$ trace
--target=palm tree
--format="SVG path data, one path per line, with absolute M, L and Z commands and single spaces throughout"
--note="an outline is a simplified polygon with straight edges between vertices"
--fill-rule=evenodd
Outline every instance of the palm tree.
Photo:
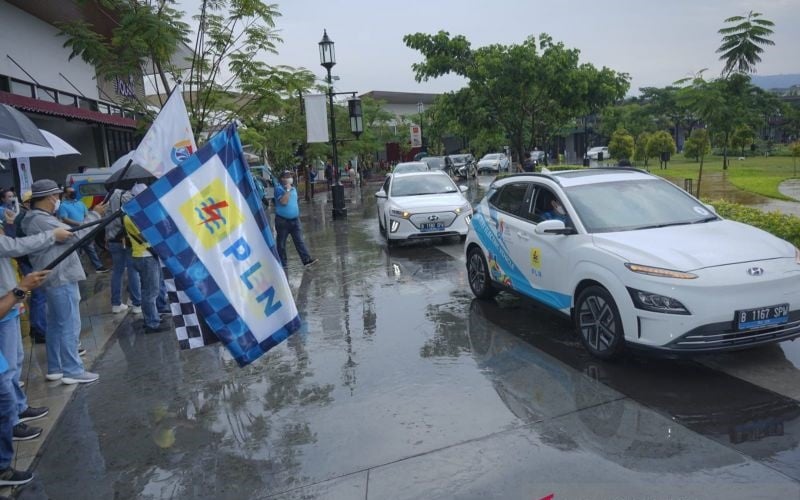
M 762 14 L 750 11 L 746 17 L 738 16 L 727 18 L 724 22 L 730 25 L 719 30 L 718 33 L 722 35 L 722 44 L 716 52 L 721 53 L 720 60 L 726 62 L 721 74 L 727 76 L 734 72 L 745 73 L 755 73 L 755 65 L 761 61 L 760 54 L 764 52 L 763 46 L 771 46 L 775 43 L 767 37 L 773 33 L 774 22 L 761 18 Z

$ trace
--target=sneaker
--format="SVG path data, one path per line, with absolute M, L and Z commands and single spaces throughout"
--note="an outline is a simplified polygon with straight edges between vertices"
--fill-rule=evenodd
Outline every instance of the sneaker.
M 142 314 L 142 310 L 141 306 L 137 306 L 133 305 L 135 306 L 131 306 L 131 313 L 136 314 Z
M 86 371 L 78 375 L 70 376 L 65 375 L 62 379 L 62 384 L 70 385 L 82 383 L 90 383 L 95 381 L 99 379 L 99 375 L 91 372 Z
M 171 328 L 168 323 L 162 322 L 157 327 L 153 327 L 145 326 L 144 332 L 147 334 L 164 332 L 170 330 Z
M 49 373 L 44 377 L 49 381 L 57 381 L 62 379 L 63 377 L 63 373 Z
M 102 267 L 96 269 L 96 273 L 98 274 L 102 274 L 107 273 L 111 270 L 103 266 L 100 266 Z
M 127 311 L 129 307 L 128 306 L 127 304 L 121 304 L 119 305 L 112 305 L 112 313 L 116 314 L 119 313 Z
M 19 423 L 13 427 L 13 441 L 25 441 L 34 439 L 39 437 L 42 433 L 42 429 L 37 427 L 29 426 L 23 423 Z
M 313 259 L 308 262 L 304 264 L 306 268 L 308 268 L 314 265 L 319 262 L 318 259 Z
M 78 348 L 78 353 L 81 357 L 85 355 L 87 351 L 83 348 Z
M 33 478 L 33 474 L 28 471 L 19 471 L 9 467 L 0 471 L 0 486 L 16 486 L 29 483 Z
M 31 407 L 29 406 L 26 410 L 19 414 L 19 422 L 21 423 L 38 419 L 42 418 L 48 415 L 49 411 L 48 407 Z

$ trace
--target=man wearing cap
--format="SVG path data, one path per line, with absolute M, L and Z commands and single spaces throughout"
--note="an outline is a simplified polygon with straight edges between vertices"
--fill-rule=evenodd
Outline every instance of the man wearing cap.
M 281 174 L 280 182 L 275 188 L 275 214 L 276 244 L 283 268 L 287 270 L 288 264 L 286 252 L 286 243 L 289 235 L 291 235 L 295 247 L 304 266 L 308 267 L 316 263 L 317 259 L 311 257 L 305 245 L 300 224 L 298 199 L 297 192 L 293 185 L 293 179 L 292 172 L 287 170 Z
M 87 279 L 77 252 L 73 252 L 54 268 L 44 284 L 47 300 L 47 380 L 60 380 L 65 384 L 72 384 L 93 382 L 99 378 L 97 374 L 86 371 L 78 353 L 78 345 L 81 326 L 79 306 L 80 298 L 78 282 Z M 55 215 L 60 205 L 61 189 L 54 180 L 43 179 L 32 183 L 32 209 L 22 221 L 21 228 L 25 235 L 33 235 L 51 231 L 57 228 L 69 229 Z M 52 246 L 43 250 L 32 252 L 29 256 L 34 269 L 43 269 L 66 250 L 64 247 Z M 87 215 L 86 222 L 101 218 L 105 212 L 106 204 L 99 204 Z M 73 233 L 80 239 L 93 228 L 87 228 Z

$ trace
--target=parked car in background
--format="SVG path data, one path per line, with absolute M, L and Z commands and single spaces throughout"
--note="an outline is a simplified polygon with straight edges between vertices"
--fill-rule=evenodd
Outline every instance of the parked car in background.
M 588 150 L 586 157 L 591 160 L 598 160 L 599 154 L 602 153 L 602 159 L 605 160 L 611 159 L 610 158 L 607 146 L 599 146 L 597 147 L 593 147 Z
M 496 173 L 509 170 L 509 159 L 504 153 L 491 153 L 485 155 L 477 164 L 477 172 L 480 173 L 491 172 Z
M 545 152 L 543 151 L 538 150 L 534 150 L 530 152 L 530 156 L 531 160 L 535 161 L 537 166 L 544 162 L 545 158 Z
M 463 240 L 466 236 L 472 214 L 472 206 L 463 194 L 469 188 L 456 185 L 452 178 L 441 171 L 394 174 L 386 178 L 382 187 L 376 194 L 379 226 L 380 232 L 385 235 L 387 246 L 391 246 L 399 240 L 436 237 L 458 236 Z
M 421 161 L 416 162 L 409 162 L 399 163 L 392 169 L 392 174 L 408 173 L 413 172 L 425 172 L 430 171 L 429 167 L 426 162 Z
M 800 251 L 790 243 L 754 227 L 718 217 L 713 209 L 668 181 L 645 172 L 628 168 L 600 168 L 539 174 L 512 175 L 495 182 L 475 210 L 465 248 L 469 284 L 476 297 L 487 299 L 506 289 L 532 299 L 572 319 L 582 343 L 593 356 L 605 359 L 618 356 L 626 347 L 647 349 L 671 355 L 736 350 L 800 337 Z
M 110 168 L 88 168 L 80 173 L 71 173 L 66 176 L 64 185 L 75 189 L 79 199 L 90 209 L 95 205 L 103 201 L 107 194 L 107 190 L 105 186 L 105 182 L 113 173 Z
M 454 173 L 461 178 L 476 177 L 477 175 L 477 163 L 471 154 L 455 154 L 450 156 L 453 163 Z

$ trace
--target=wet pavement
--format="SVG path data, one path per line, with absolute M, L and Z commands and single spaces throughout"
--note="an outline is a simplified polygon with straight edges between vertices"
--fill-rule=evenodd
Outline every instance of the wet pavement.
M 18 494 L 23 499 L 126 498 L 337 498 L 345 499 L 464 498 L 672 498 L 800 498 L 800 343 L 786 343 L 743 352 L 676 362 L 635 356 L 618 363 L 602 363 L 586 355 L 567 321 L 518 297 L 502 294 L 494 301 L 474 300 L 467 284 L 462 247 L 457 239 L 406 244 L 388 251 L 378 231 L 373 193 L 379 185 L 367 185 L 362 195 L 349 190 L 348 220 L 332 221 L 324 195 L 301 207 L 307 244 L 321 263 L 304 271 L 291 248 L 289 276 L 304 328 L 250 367 L 240 369 L 220 346 L 179 352 L 174 334 L 143 335 L 131 314 L 123 321 L 94 365 L 102 380 L 75 391 L 33 464 L 37 479 Z M 483 177 L 469 191 L 476 199 L 490 179 Z

